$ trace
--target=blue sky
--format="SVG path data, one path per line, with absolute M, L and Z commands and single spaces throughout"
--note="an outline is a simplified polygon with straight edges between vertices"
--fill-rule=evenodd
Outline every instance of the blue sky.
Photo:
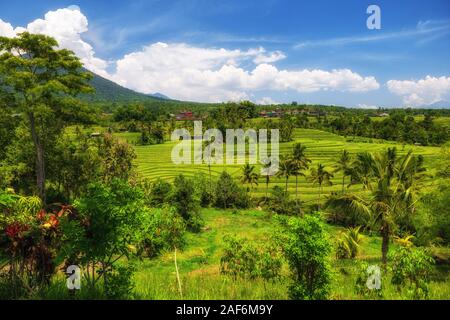
M 450 0 L 412 1 L 278 1 L 270 0 L 248 1 L 143 1 L 73 1 L 1 1 L 0 6 L 0 32 L 9 28 L 26 27 L 38 19 L 45 19 L 27 28 L 52 35 L 65 46 L 79 54 L 90 69 L 123 85 L 142 92 L 161 92 L 174 98 L 203 101 L 221 101 L 247 98 L 257 102 L 288 102 L 292 101 L 366 107 L 410 105 L 417 106 L 450 99 Z M 372 3 L 381 8 L 381 30 L 369 30 L 366 26 L 366 9 Z M 57 10 L 70 7 L 73 14 Z M 44 18 L 49 11 L 56 14 Z

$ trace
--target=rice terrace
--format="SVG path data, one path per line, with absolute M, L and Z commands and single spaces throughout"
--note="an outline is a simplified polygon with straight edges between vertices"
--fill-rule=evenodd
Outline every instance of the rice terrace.
M 389 16 L 380 22 L 379 10 L 395 14 L 401 9 L 395 4 L 367 7 L 354 0 L 342 5 L 350 16 L 361 14 L 359 23 L 348 21 L 348 30 L 331 22 L 319 25 L 303 13 L 318 35 L 299 34 L 291 28 L 306 27 L 285 8 L 308 9 L 320 19 L 320 9 L 309 2 L 280 1 L 267 7 L 264 15 L 252 0 L 245 9 L 232 0 L 219 13 L 213 5 L 173 1 L 155 4 L 153 18 L 174 16 L 176 37 L 168 26 L 150 24 L 140 12 L 151 7 L 150 3 L 112 5 L 114 11 L 103 2 L 80 1 L 67 8 L 54 2 L 49 6 L 36 5 L 39 12 L 26 12 L 28 25 L 15 16 L 15 4 L 0 4 L 0 300 L 261 300 L 256 304 L 223 305 L 223 313 L 235 315 L 277 313 L 275 300 L 450 300 L 450 66 L 448 33 L 435 34 L 436 30 L 450 31 L 448 2 L 436 0 L 413 9 L 408 19 L 391 21 Z M 207 316 L 217 311 L 201 303 L 195 306 L 177 303 L 177 314 Z M 103 10 L 117 18 L 122 10 L 135 20 L 114 29 Z M 235 17 L 250 17 L 257 29 L 245 22 L 238 30 L 219 19 Z M 277 28 L 262 17 L 266 14 L 280 23 Z M 351 29 L 357 36 L 345 36 Z M 411 47 L 407 54 L 401 44 Z M 271 35 L 264 24 L 272 25 Z

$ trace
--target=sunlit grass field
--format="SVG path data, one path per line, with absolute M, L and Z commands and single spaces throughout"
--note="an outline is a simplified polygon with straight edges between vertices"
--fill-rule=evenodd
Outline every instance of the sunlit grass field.
M 384 150 L 389 147 L 397 147 L 399 154 L 403 154 L 411 150 L 416 154 L 424 155 L 429 177 L 425 178 L 426 186 L 434 183 L 432 176 L 439 165 L 441 147 L 405 145 L 394 142 L 379 141 L 375 139 L 354 137 L 344 137 L 327 132 L 313 129 L 295 129 L 294 141 L 287 143 L 280 143 L 280 155 L 286 154 L 290 152 L 294 143 L 300 142 L 307 147 L 306 153 L 312 161 L 311 167 L 317 166 L 318 162 L 324 164 L 329 171 L 334 171 L 334 166 L 340 154 L 344 149 L 353 154 L 365 151 L 375 152 Z M 143 176 L 152 180 L 160 178 L 171 182 L 180 173 L 190 177 L 200 173 L 208 175 L 208 164 L 185 164 L 177 165 L 171 162 L 171 151 L 177 142 L 167 142 L 163 144 L 144 146 L 135 145 L 137 157 L 136 164 L 138 172 Z M 318 195 L 318 187 L 314 185 L 304 177 L 299 177 L 298 191 L 300 199 L 307 204 L 316 200 Z M 241 179 L 242 165 L 226 163 L 222 165 L 211 165 L 212 176 L 217 177 L 224 169 L 237 179 Z M 324 187 L 324 195 L 342 189 L 342 176 L 341 172 L 335 172 L 332 181 L 334 185 Z M 265 177 L 260 175 L 258 186 L 251 188 L 252 196 L 264 196 L 266 190 Z M 138 139 L 139 133 L 116 133 L 118 137 L 133 143 Z M 269 189 L 276 185 L 285 186 L 285 178 L 273 176 L 270 180 Z M 291 194 L 295 194 L 295 177 L 290 177 L 288 183 L 288 190 Z M 361 192 L 361 186 L 351 186 L 350 191 Z M 257 164 L 257 173 L 261 166 Z M 307 177 L 310 172 L 305 172 Z M 347 184 L 349 179 L 347 176 Z
M 223 237 L 227 234 L 233 234 L 259 242 L 264 242 L 270 237 L 275 225 L 273 219 L 264 212 L 255 210 L 246 210 L 238 212 L 209 209 L 203 209 L 202 214 L 205 224 L 202 232 L 198 234 L 187 233 L 187 245 L 183 251 L 177 253 L 177 260 L 182 286 L 182 297 L 179 293 L 174 264 L 174 252 L 167 252 L 157 259 L 140 261 L 136 262 L 137 271 L 135 275 L 135 293 L 137 298 L 149 299 L 287 299 L 288 279 L 284 277 L 278 281 L 265 283 L 260 280 L 235 279 L 220 274 L 220 259 L 223 248 Z M 331 299 L 362 299 L 355 293 L 355 285 L 357 269 L 357 261 L 349 259 L 339 260 L 335 259 L 334 250 L 330 257 L 332 262 L 333 278 L 331 288 Z M 448 270 L 435 269 L 430 287 L 430 299 L 448 299 L 450 295 L 450 280 Z M 379 237 L 366 235 L 363 241 L 359 258 L 373 264 L 380 264 L 381 252 L 381 241 Z M 394 286 L 390 284 L 390 276 L 382 278 L 383 299 L 403 299 L 408 298 L 407 294 L 399 294 Z M 333 244 L 343 229 L 332 226 L 327 226 L 329 236 Z M 287 266 L 284 266 L 283 274 L 288 275 Z M 390 250 L 395 250 L 396 245 L 392 244 Z
M 239 211 L 231 210 L 226 211 L 207 208 L 200 211 L 204 224 L 200 233 L 186 233 L 186 246 L 177 252 L 177 261 L 181 280 L 182 294 L 179 292 L 174 263 L 174 252 L 166 252 L 154 259 L 133 259 L 132 263 L 137 267 L 133 280 L 134 284 L 133 297 L 137 299 L 288 299 L 288 268 L 284 264 L 282 277 L 279 281 L 265 283 L 261 280 L 236 279 L 220 274 L 220 259 L 223 249 L 223 237 L 228 234 L 233 234 L 262 243 L 269 239 L 275 228 L 276 223 L 268 213 L 256 209 Z M 428 170 L 428 175 L 425 179 L 425 186 L 421 191 L 425 192 L 434 185 L 433 175 L 440 164 L 441 148 L 409 145 L 366 138 L 347 138 L 323 131 L 310 129 L 296 129 L 293 142 L 280 144 L 280 154 L 287 154 L 295 142 L 300 142 L 307 147 L 307 154 L 312 160 L 312 167 L 322 162 L 331 172 L 340 152 L 345 149 L 354 154 L 364 151 L 376 152 L 396 146 L 401 155 L 410 150 L 425 157 L 425 164 Z M 208 165 L 176 165 L 171 162 L 171 151 L 176 142 L 168 142 L 158 145 L 142 146 L 134 145 L 140 134 L 127 133 L 115 133 L 116 136 L 133 144 L 137 155 L 136 168 L 139 174 L 152 180 L 159 178 L 172 181 L 180 172 L 189 177 L 199 173 L 208 174 Z M 362 299 L 356 294 L 355 287 L 358 265 L 361 260 L 380 265 L 381 257 L 381 239 L 375 234 L 366 234 L 357 260 L 347 259 L 339 260 L 335 259 L 335 249 L 331 255 L 333 276 L 331 287 L 331 299 Z M 450 299 L 450 274 L 448 268 L 436 266 L 433 270 L 429 299 Z M 318 195 L 318 188 L 301 176 L 298 184 L 301 199 L 306 202 L 314 202 Z M 399 293 L 391 283 L 388 275 L 382 278 L 383 299 L 408 299 L 407 292 Z M 241 165 L 212 165 L 212 174 L 215 178 L 225 169 L 237 179 L 241 178 Z M 324 194 L 341 190 L 342 176 L 339 172 L 333 178 L 333 186 L 324 188 Z M 335 248 L 336 241 L 343 229 L 335 226 L 326 225 L 329 237 Z M 251 190 L 253 196 L 263 196 L 265 192 L 265 179 L 261 176 L 258 186 Z M 270 188 L 276 185 L 284 186 L 284 178 L 271 177 Z M 290 177 L 287 189 L 293 194 L 295 190 L 295 177 Z M 352 191 L 361 192 L 361 185 L 351 186 Z M 62 294 L 57 291 L 48 293 L 48 298 Z M 392 242 L 390 250 L 396 250 L 396 244 Z M 62 292 L 65 286 L 61 285 Z

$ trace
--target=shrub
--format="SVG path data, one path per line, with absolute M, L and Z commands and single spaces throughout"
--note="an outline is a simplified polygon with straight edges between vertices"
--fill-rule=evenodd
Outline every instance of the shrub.
M 356 227 L 354 228 L 348 228 L 346 232 L 342 234 L 340 240 L 339 238 L 337 244 L 336 257 L 339 259 L 356 258 L 359 252 L 360 246 L 361 241 L 362 243 L 363 237 L 360 233 L 360 227 Z
M 282 264 L 281 256 L 279 251 L 275 249 L 271 243 L 261 246 L 257 246 L 248 240 L 229 235 L 224 237 L 224 252 L 221 258 L 220 265 L 220 269 L 222 274 L 232 275 L 234 278 L 239 277 L 251 279 L 260 278 L 266 281 L 273 280 L 279 278 Z
M 216 183 L 215 192 L 215 206 L 219 208 L 223 208 L 225 209 L 234 207 L 237 208 L 248 208 L 250 204 L 250 199 L 247 192 L 242 188 L 239 187 L 228 172 L 223 171 Z
M 60 223 L 70 214 L 71 208 L 67 206 L 55 206 L 54 210 L 47 211 L 41 208 L 41 200 L 36 197 L 24 197 L 9 193 L 0 193 L 0 260 L 6 263 L 0 273 L 0 282 L 5 289 L 0 292 L 1 298 L 25 298 L 40 289 L 49 285 L 51 277 L 56 271 L 55 257 L 60 250 L 62 233 Z
M 191 231 L 198 232 L 202 224 L 201 218 L 198 211 L 198 202 L 194 195 L 194 190 L 193 186 L 192 181 L 186 178 L 181 174 L 175 178 L 174 185 L 173 189 L 169 198 L 172 206 L 174 206 L 178 214 L 183 218 L 187 226 Z
M 131 277 L 131 273 L 120 269 L 117 265 L 117 261 L 124 257 L 128 257 L 134 252 L 133 248 L 137 246 L 143 241 L 146 217 L 149 213 L 145 205 L 142 191 L 138 188 L 133 188 L 125 181 L 113 179 L 107 185 L 99 183 L 89 185 L 86 194 L 81 198 L 75 201 L 76 217 L 62 222 L 63 234 L 63 247 L 59 256 L 60 262 L 64 261 L 68 264 L 76 264 L 85 269 L 83 274 L 90 287 L 96 287 L 103 279 L 104 293 L 111 292 L 112 288 L 108 288 L 109 284 L 116 286 L 114 290 L 118 290 L 118 283 L 126 284 L 126 276 Z
M 291 299 L 326 299 L 329 295 L 331 276 L 331 271 L 329 261 L 329 254 L 331 250 L 331 246 L 326 233 L 325 234 L 323 223 L 318 216 L 307 215 L 303 218 L 289 217 L 291 218 L 279 217 L 281 224 L 281 228 L 278 232 L 277 237 L 286 259 L 290 266 L 292 282 L 289 289 Z
M 150 206 L 158 207 L 162 207 L 164 204 L 169 202 L 169 200 L 170 194 L 172 190 L 172 185 L 169 183 L 165 181 L 160 178 L 159 178 L 151 184 L 150 193 L 147 202 Z
M 175 248 L 182 248 L 184 244 L 185 221 L 176 213 L 174 208 L 165 207 L 161 209 L 154 209 L 148 213 L 144 223 L 145 227 L 143 235 L 143 240 L 139 248 L 140 253 L 145 252 L 148 257 L 154 257 L 164 250 L 172 250 Z
M 418 213 L 414 218 L 413 222 L 417 231 L 416 235 L 417 243 L 425 245 L 432 243 L 440 243 L 444 245 L 450 244 L 450 210 L 448 210 L 450 203 L 450 183 L 446 182 L 441 182 L 434 191 L 427 194 L 423 197 L 418 209 Z
M 275 186 L 272 190 L 270 199 L 269 200 L 268 209 L 274 213 L 288 215 L 292 213 L 294 208 L 293 209 L 293 204 L 289 199 L 289 193 L 285 191 L 285 189 L 279 186 Z
M 400 247 L 391 255 L 392 263 L 391 267 L 392 273 L 391 283 L 396 286 L 398 291 L 400 292 L 406 289 L 406 295 L 415 299 L 428 298 L 429 289 L 429 280 L 430 272 L 435 261 L 428 255 L 424 249 L 409 247 Z
M 210 183 L 210 180 L 202 173 L 198 174 L 196 174 L 193 179 L 193 183 L 196 197 L 199 201 L 201 207 L 208 207 L 214 201 Z

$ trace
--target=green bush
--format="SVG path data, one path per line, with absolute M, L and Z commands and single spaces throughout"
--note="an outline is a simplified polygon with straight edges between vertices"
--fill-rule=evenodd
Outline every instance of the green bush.
M 170 195 L 169 200 L 171 205 L 175 208 L 177 212 L 185 221 L 187 226 L 191 231 L 198 232 L 202 224 L 201 218 L 199 214 L 199 205 L 197 200 L 194 194 L 194 188 L 191 180 L 187 179 L 181 174 L 175 178 L 174 183 L 173 189 Z
M 392 263 L 391 268 L 392 274 L 391 283 L 396 286 L 399 292 L 406 292 L 407 297 L 415 299 L 427 298 L 429 293 L 429 280 L 430 274 L 434 261 L 423 248 L 401 247 L 391 254 Z
M 172 189 L 172 185 L 169 183 L 165 181 L 160 178 L 157 179 L 157 180 L 152 183 L 150 189 L 150 193 L 148 197 L 147 202 L 150 206 L 157 207 L 162 207 L 164 204 L 169 202 L 170 192 L 171 194 Z
M 248 208 L 250 205 L 250 199 L 247 192 L 242 188 L 239 187 L 228 172 L 223 171 L 216 183 L 215 192 L 215 201 L 214 203 L 216 207 L 225 209 L 230 208 Z
M 182 248 L 184 244 L 185 221 L 176 213 L 175 208 L 167 207 L 160 209 L 154 209 L 150 211 L 145 220 L 145 227 L 143 235 L 143 240 L 139 248 L 139 251 L 146 254 L 150 258 L 157 256 L 162 250 L 172 250 L 175 248 Z
M 353 259 L 357 257 L 359 252 L 360 247 L 363 237 L 360 232 L 360 227 L 353 228 L 348 228 L 346 232 L 342 234 L 337 243 L 336 256 L 339 259 L 346 259 L 350 258 Z
M 291 299 L 327 299 L 330 289 L 331 273 L 329 257 L 331 250 L 331 246 L 323 224 L 319 217 L 311 215 L 307 215 L 303 218 L 289 217 L 291 218 L 280 217 L 281 227 L 277 234 L 277 238 L 290 267 L 292 283 L 289 289 Z
M 269 200 L 268 204 L 268 208 L 270 211 L 278 214 L 289 215 L 294 211 L 294 207 L 295 203 L 291 202 L 289 199 L 289 193 L 285 191 L 285 189 L 279 186 L 275 186 L 272 190 Z
M 229 235 L 224 237 L 224 251 L 220 261 L 220 269 L 222 274 L 226 274 L 235 277 L 240 277 L 250 279 L 263 278 L 265 281 L 274 280 L 280 277 L 280 274 L 282 263 L 280 252 L 270 243 L 262 246 L 258 246 L 250 241 Z
M 130 256 L 144 239 L 145 224 L 149 211 L 145 205 L 143 193 L 139 188 L 133 188 L 125 181 L 113 179 L 107 185 L 99 183 L 88 185 L 86 194 L 74 203 L 76 211 L 75 218 L 62 222 L 63 236 L 63 246 L 59 258 L 60 262 L 64 261 L 68 264 L 76 264 L 84 269 L 83 274 L 85 279 L 90 287 L 94 287 L 101 283 L 105 286 L 103 290 L 108 296 L 113 289 L 123 293 L 128 290 L 128 283 L 125 277 L 131 278 L 131 271 L 124 272 L 117 264 L 120 259 Z M 120 283 L 125 286 L 121 289 L 117 288 Z M 110 283 L 115 287 L 112 289 L 108 287 Z

